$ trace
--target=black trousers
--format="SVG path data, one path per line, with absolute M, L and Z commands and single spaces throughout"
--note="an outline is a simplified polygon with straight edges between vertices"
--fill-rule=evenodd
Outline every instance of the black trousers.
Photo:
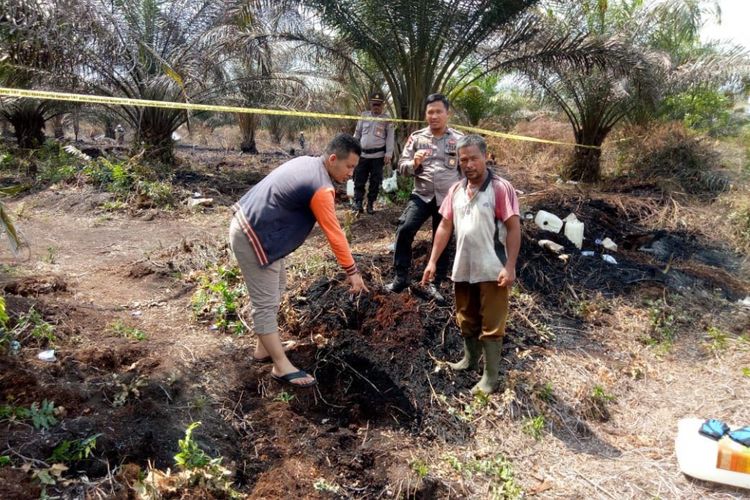
M 374 203 L 377 199 L 383 178 L 384 158 L 380 157 L 378 158 L 361 158 L 354 172 L 354 199 L 356 203 L 362 203 L 365 196 L 365 187 L 369 178 L 369 188 L 367 191 L 367 198 L 369 203 Z
M 442 219 L 438 206 L 435 199 L 428 203 L 412 193 L 399 220 L 399 224 L 396 235 L 396 240 L 394 252 L 394 267 L 396 276 L 409 282 L 409 274 L 412 257 L 412 244 L 417 233 L 428 218 L 432 217 L 433 243 L 438 226 Z M 450 255 L 453 251 L 453 238 L 440 257 L 437 263 L 435 280 L 436 284 L 447 279 L 450 261 Z

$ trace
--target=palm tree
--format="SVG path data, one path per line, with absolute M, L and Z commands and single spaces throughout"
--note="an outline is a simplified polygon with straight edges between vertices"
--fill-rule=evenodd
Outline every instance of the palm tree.
M 736 51 L 722 52 L 708 51 L 699 44 L 700 18 L 707 13 L 698 0 L 678 0 L 646 5 L 640 0 L 625 0 L 616 4 L 594 0 L 586 0 L 559 12 L 552 12 L 548 18 L 551 29 L 563 32 L 590 32 L 620 60 L 620 64 L 593 67 L 586 69 L 561 61 L 543 66 L 527 68 L 526 73 L 562 110 L 573 128 L 577 144 L 570 162 L 563 171 L 563 176 L 577 181 L 592 182 L 599 180 L 601 173 L 601 146 L 608 135 L 617 124 L 626 119 L 644 122 L 653 118 L 665 96 L 702 84 L 716 85 L 731 80 L 731 74 L 741 54 Z
M 185 102 L 195 101 L 206 102 L 217 95 L 219 89 L 214 83 L 215 68 L 223 62 L 217 37 L 213 31 L 222 20 L 226 6 L 225 2 L 213 0 L 138 0 L 131 2 L 120 0 L 79 0 L 68 16 L 87 20 L 83 30 L 86 40 L 79 48 L 83 56 L 79 71 L 90 89 L 100 94 L 140 99 Z M 135 132 L 135 148 L 144 150 L 144 157 L 167 163 L 172 162 L 173 152 L 172 133 L 189 119 L 189 114 L 182 110 L 120 106 L 112 106 L 112 110 Z
M 43 87 L 52 82 L 58 90 L 64 90 L 70 86 L 70 73 L 77 60 L 76 55 L 63 40 L 73 38 L 76 25 L 62 22 L 62 15 L 65 11 L 65 2 L 48 3 L 41 0 L 21 0 L 0 3 L 0 79 L 0 85 L 8 87 L 26 88 Z M 0 98 L 0 115 L 12 125 L 19 145 L 23 148 L 37 148 L 45 141 L 44 128 L 46 121 L 64 112 L 63 106 L 55 102 L 12 98 Z
M 356 65 L 358 54 L 367 54 L 382 75 L 389 90 L 397 116 L 404 119 L 419 120 L 423 119 L 423 103 L 428 94 L 439 91 L 448 94 L 460 93 L 484 75 L 514 70 L 529 65 L 560 61 L 590 62 L 597 59 L 601 48 L 594 44 L 588 44 L 584 36 L 574 37 L 558 34 L 553 37 L 542 31 L 541 15 L 532 8 L 539 0 L 399 0 L 384 2 L 377 0 L 304 0 L 304 4 L 313 8 L 326 26 L 335 30 L 339 37 L 336 45 L 327 45 L 318 38 L 308 36 L 307 40 L 322 47 L 331 54 L 347 59 Z

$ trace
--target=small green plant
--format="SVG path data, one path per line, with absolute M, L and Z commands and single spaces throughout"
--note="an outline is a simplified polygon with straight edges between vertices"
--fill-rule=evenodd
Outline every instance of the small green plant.
M 179 453 L 174 456 L 175 462 L 180 469 L 187 470 L 203 468 L 213 464 L 219 465 L 221 461 L 221 456 L 217 459 L 211 457 L 206 453 L 200 447 L 193 439 L 193 431 L 201 425 L 201 422 L 193 422 L 186 428 L 184 439 L 178 440 Z
M 54 331 L 54 327 L 43 319 L 40 313 L 32 307 L 28 312 L 20 315 L 16 324 L 12 331 L 12 335 L 22 341 L 30 337 L 38 341 L 40 345 L 45 345 L 54 346 L 57 339 Z
M 142 331 L 134 327 L 127 326 L 122 320 L 117 320 L 110 325 L 110 329 L 115 333 L 120 336 L 131 339 L 139 341 L 143 341 L 147 339 L 147 335 Z
M 125 383 L 121 382 L 117 374 L 113 374 L 114 385 L 117 389 L 112 402 L 112 407 L 123 407 L 131 396 L 135 399 L 140 398 L 140 389 L 146 385 L 147 385 L 147 379 L 143 374 L 132 378 L 129 382 Z
M 728 334 L 722 330 L 718 328 L 710 325 L 707 329 L 707 334 L 710 340 L 708 347 L 710 350 L 716 353 L 723 351 L 727 348 L 728 344 Z
M 231 482 L 227 479 L 232 473 L 221 465 L 222 457 L 211 458 L 193 439 L 193 431 L 200 426 L 202 422 L 193 422 L 187 427 L 184 438 L 178 441 L 179 452 L 174 457 L 176 465 L 182 471 L 180 475 L 191 485 L 198 485 L 222 492 L 232 498 L 240 498 L 239 494 L 231 488 Z
M 609 403 L 614 401 L 615 397 L 607 393 L 603 387 L 599 385 L 595 385 L 592 390 L 591 398 L 595 400 L 605 403 Z
M 538 394 L 539 398 L 543 401 L 549 403 L 554 399 L 554 389 L 552 383 L 548 381 L 539 389 Z
M 522 429 L 524 433 L 530 436 L 537 441 L 542 439 L 546 424 L 543 414 L 538 416 L 531 418 L 526 419 L 523 423 Z
M 0 455 L 0 467 L 3 467 L 11 464 L 11 460 L 10 456 L 6 455 Z
M 53 246 L 48 246 L 46 255 L 42 258 L 43 262 L 45 262 L 49 264 L 56 264 L 56 260 L 57 248 Z
M 743 367 L 741 371 L 743 375 L 744 376 L 750 378 L 750 367 Z
M 645 338 L 645 343 L 650 346 L 658 348 L 660 353 L 665 353 L 671 350 L 673 344 L 676 337 L 675 317 L 670 308 L 665 302 L 647 301 L 650 327 L 648 337 Z
M 57 424 L 58 422 L 54 415 L 55 409 L 54 402 L 44 399 L 40 406 L 37 402 L 32 403 L 29 410 L 29 415 L 32 421 L 33 426 L 37 429 L 43 428 L 48 429 L 53 425 Z
M 246 295 L 246 288 L 237 267 L 231 267 L 217 266 L 200 275 L 198 289 L 194 294 L 191 301 L 193 313 L 197 319 L 212 321 L 213 327 L 218 330 L 232 332 L 239 335 L 244 334 L 246 328 L 239 318 L 239 313 L 241 301 Z
M 338 494 L 340 491 L 340 487 L 334 483 L 329 483 L 326 479 L 321 477 L 314 482 L 313 487 L 317 492 L 323 493 L 327 493 Z
M 455 456 L 451 454 L 450 454 L 446 456 L 445 455 L 445 459 L 448 463 L 455 471 L 461 473 L 464 467 L 464 466 L 462 462 Z
M 428 475 L 430 471 L 430 469 L 427 463 L 421 459 L 418 458 L 411 461 L 410 464 L 411 469 L 415 472 L 420 479 L 422 479 Z
M 115 212 L 122 211 L 127 209 L 127 204 L 120 200 L 109 201 L 105 202 L 100 206 L 103 211 L 108 212 Z
M 287 404 L 291 402 L 295 397 L 294 395 L 289 393 L 285 391 L 281 391 L 274 399 L 274 401 L 277 401 L 287 403 Z
M 55 410 L 54 402 L 44 399 L 41 405 L 37 402 L 32 403 L 29 408 L 11 405 L 6 405 L 0 406 L 0 420 L 18 421 L 31 420 L 33 426 L 37 429 L 48 429 L 52 426 L 58 423 L 54 414 Z
M 490 491 L 490 497 L 494 499 L 514 499 L 521 498 L 523 492 L 520 486 L 516 483 L 511 463 L 502 456 L 497 456 L 490 459 L 479 460 L 471 462 L 467 465 L 466 469 L 472 473 L 477 473 L 482 474 L 491 480 Z
M 96 440 L 103 434 L 99 433 L 85 438 L 73 440 L 65 440 L 56 446 L 51 455 L 49 461 L 57 463 L 66 463 L 68 464 L 80 461 L 88 458 L 96 447 Z

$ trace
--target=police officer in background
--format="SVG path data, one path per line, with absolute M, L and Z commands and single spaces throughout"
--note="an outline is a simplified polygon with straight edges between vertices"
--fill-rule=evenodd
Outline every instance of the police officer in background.
M 367 214 L 374 214 L 374 204 L 378 196 L 383 177 L 383 170 L 384 164 L 390 164 L 392 158 L 394 146 L 394 128 L 392 122 L 366 120 L 370 117 L 383 118 L 391 117 L 384 110 L 384 98 L 382 92 L 373 92 L 370 96 L 370 111 L 365 111 L 362 115 L 363 119 L 358 121 L 355 132 L 354 137 L 359 140 L 362 148 L 362 155 L 354 173 L 354 201 L 357 212 L 362 213 L 366 185 L 369 178 L 369 187 L 367 191 Z
M 443 94 L 431 94 L 426 98 L 425 111 L 428 127 L 416 131 L 409 136 L 398 165 L 398 170 L 401 175 L 414 177 L 414 187 L 406 207 L 399 220 L 394 251 L 394 264 L 395 276 L 393 281 L 385 288 L 397 294 L 410 286 L 410 268 L 412 256 L 412 244 L 417 232 L 428 218 L 432 218 L 433 239 L 442 218 L 439 209 L 451 186 L 462 178 L 457 156 L 457 141 L 464 135 L 448 127 L 449 109 L 449 100 Z M 447 279 L 449 264 L 449 251 L 444 251 L 437 262 L 434 280 L 428 287 L 428 294 L 439 300 L 444 300 L 439 291 L 440 284 Z

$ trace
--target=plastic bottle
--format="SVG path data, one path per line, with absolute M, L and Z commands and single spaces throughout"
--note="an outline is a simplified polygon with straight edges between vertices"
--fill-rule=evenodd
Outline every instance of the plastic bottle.
M 584 223 L 576 219 L 571 219 L 573 220 L 568 220 L 565 224 L 564 234 L 568 239 L 570 241 L 575 245 L 577 249 L 581 250 L 584 237 Z
M 562 220 L 553 214 L 550 213 L 543 210 L 537 212 L 535 219 L 535 222 L 539 228 L 556 233 L 559 233 L 563 226 Z
M 705 420 L 694 418 L 685 418 L 678 421 L 678 432 L 675 442 L 676 453 L 679 466 L 683 473 L 695 478 L 750 489 L 750 473 L 737 472 L 723 469 L 717 467 L 719 452 L 719 442 L 699 434 L 699 429 Z M 745 448 L 750 461 L 750 448 L 738 446 L 735 453 L 742 455 L 741 448 Z
M 349 198 L 352 199 L 354 198 L 354 182 L 351 178 L 347 181 L 346 188 L 346 193 Z

